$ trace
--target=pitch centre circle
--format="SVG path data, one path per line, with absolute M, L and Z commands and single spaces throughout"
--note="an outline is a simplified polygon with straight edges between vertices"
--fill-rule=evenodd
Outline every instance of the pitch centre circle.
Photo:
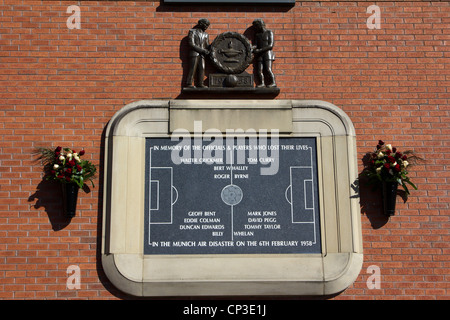
M 241 188 L 240 187 L 236 185 L 231 184 L 226 186 L 222 189 L 221 196 L 222 200 L 228 205 L 232 205 L 230 206 L 237 205 L 241 201 L 243 197 L 243 193 Z

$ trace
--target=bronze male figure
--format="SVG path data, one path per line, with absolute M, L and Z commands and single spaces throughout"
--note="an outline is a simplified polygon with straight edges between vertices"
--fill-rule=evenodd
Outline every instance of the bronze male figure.
M 209 36 L 206 31 L 210 24 L 209 19 L 200 19 L 195 27 L 189 31 L 188 38 L 188 42 L 190 47 L 189 60 L 189 70 L 186 83 L 187 87 L 195 88 L 194 81 L 194 77 L 196 74 L 197 86 L 200 87 L 207 87 L 203 84 L 205 73 L 205 57 L 210 54 L 209 49 L 210 46 L 209 41 Z
M 273 52 L 274 40 L 274 36 L 272 31 L 267 29 L 263 20 L 261 19 L 254 19 L 253 24 L 256 30 L 255 40 L 256 46 L 253 51 L 255 55 L 256 67 L 256 76 L 259 83 L 257 87 L 265 87 L 265 77 L 268 81 L 267 87 L 276 87 L 275 77 L 272 71 L 272 64 L 275 59 L 275 56 Z

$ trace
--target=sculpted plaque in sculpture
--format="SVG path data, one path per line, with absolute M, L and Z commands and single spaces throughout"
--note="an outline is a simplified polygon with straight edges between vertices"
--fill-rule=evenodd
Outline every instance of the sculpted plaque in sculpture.
M 252 61 L 252 47 L 250 41 L 244 36 L 236 32 L 226 32 L 217 36 L 211 45 L 211 49 L 210 58 L 215 67 L 226 74 L 236 74 L 244 72 Z

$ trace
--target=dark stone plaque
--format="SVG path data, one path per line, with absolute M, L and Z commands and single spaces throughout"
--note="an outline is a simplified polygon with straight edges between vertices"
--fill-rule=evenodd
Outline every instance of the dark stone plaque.
M 188 139 L 148 138 L 146 142 L 146 164 L 144 254 L 230 254 L 321 253 L 317 171 L 316 138 L 281 138 L 277 139 L 233 138 L 208 140 L 197 138 Z

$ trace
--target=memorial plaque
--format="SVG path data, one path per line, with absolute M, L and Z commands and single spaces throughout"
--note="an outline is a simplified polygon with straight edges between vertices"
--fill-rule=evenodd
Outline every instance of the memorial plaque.
M 281 138 L 277 139 L 237 138 L 209 141 L 197 138 L 185 138 L 173 141 L 169 138 L 146 138 L 144 255 L 211 254 L 280 254 L 321 253 L 317 171 L 316 138 Z
M 130 295 L 154 297 L 218 296 L 331 295 L 341 292 L 357 279 L 363 264 L 363 247 L 358 197 L 351 185 L 357 178 L 356 132 L 349 117 L 338 107 L 322 101 L 284 100 L 177 100 L 167 101 L 139 101 L 128 104 L 114 115 L 105 131 L 104 192 L 103 202 L 101 260 L 106 277 L 117 288 Z

